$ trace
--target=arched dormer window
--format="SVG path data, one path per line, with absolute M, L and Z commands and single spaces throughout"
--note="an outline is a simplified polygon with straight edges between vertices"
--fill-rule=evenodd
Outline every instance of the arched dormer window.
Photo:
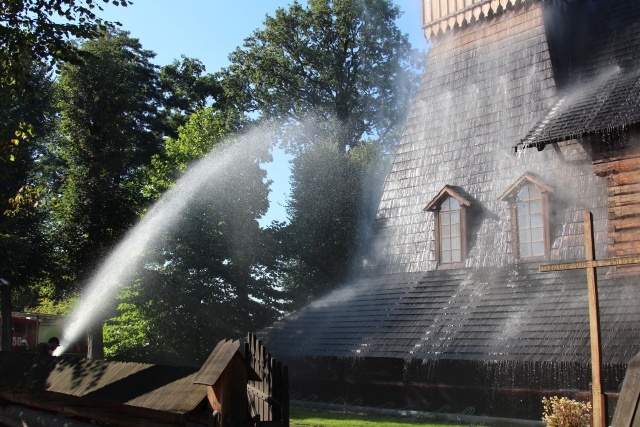
M 508 202 L 510 207 L 511 226 L 513 234 L 513 252 L 519 258 L 535 258 L 548 256 L 550 248 L 549 225 L 549 204 L 548 195 L 554 192 L 553 188 L 544 183 L 537 177 L 529 172 L 520 177 L 498 200 Z
M 445 186 L 439 193 L 424 209 L 426 211 L 432 211 L 434 215 L 435 227 L 434 225 L 436 261 L 440 264 L 447 264 L 460 263 L 464 261 L 466 257 L 466 208 L 470 206 L 470 201 L 462 196 L 450 186 Z

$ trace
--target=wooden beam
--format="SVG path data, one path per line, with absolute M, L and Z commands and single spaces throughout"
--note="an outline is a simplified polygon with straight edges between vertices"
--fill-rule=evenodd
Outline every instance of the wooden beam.
M 640 256 L 634 256 L 632 257 L 617 258 L 601 260 L 593 260 L 560 264 L 546 265 L 540 266 L 539 271 L 542 272 L 563 271 L 567 270 L 580 269 L 593 268 L 611 266 L 623 266 L 633 264 L 640 264 Z
M 593 427 L 606 427 L 606 415 L 605 400 L 601 385 L 601 368 L 602 370 L 601 358 L 600 323 L 596 271 L 596 266 L 590 266 L 586 268 L 588 285 L 589 318 L 590 322 L 590 336 L 591 352 L 592 374 L 592 394 L 593 416 Z M 585 255 L 588 261 L 594 262 L 595 258 L 594 238 L 592 213 L 589 211 L 583 211 L 584 221 Z
M 622 258 L 616 258 L 600 260 L 595 259 L 593 220 L 591 212 L 583 211 L 584 231 L 585 261 L 540 266 L 540 272 L 562 271 L 585 268 L 587 275 L 589 313 L 590 343 L 592 374 L 592 382 L 591 386 L 592 396 L 592 405 L 593 427 L 606 427 L 606 415 L 605 398 L 602 392 L 601 381 L 602 364 L 601 359 L 600 324 L 596 268 L 608 266 L 623 266 L 635 264 L 640 264 L 640 256 L 633 256 Z
M 186 418 L 180 414 L 170 413 L 107 402 L 39 390 L 26 389 L 2 386 L 0 390 L 0 398 L 15 403 L 43 410 L 66 414 L 109 423 L 122 426 L 160 426 L 167 427 L 172 425 L 177 426 L 185 425 Z
M 24 406 L 11 404 L 13 405 L 0 405 L 0 425 L 5 425 L 11 427 L 38 426 L 80 427 L 95 427 L 95 424 L 87 423 L 69 418 L 65 416 L 57 415 L 52 414 L 36 410 L 30 409 Z

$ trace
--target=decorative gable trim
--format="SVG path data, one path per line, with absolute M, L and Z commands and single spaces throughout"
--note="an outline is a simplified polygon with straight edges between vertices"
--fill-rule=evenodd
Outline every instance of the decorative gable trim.
M 531 3 L 537 0 L 422 0 L 422 11 L 423 15 L 422 20 L 424 33 L 427 40 L 433 37 L 443 34 L 447 31 L 485 18 L 494 14 L 501 13 L 509 7 L 515 7 L 527 3 Z
M 539 189 L 541 193 L 554 193 L 554 188 L 545 183 L 537 176 L 530 172 L 528 172 L 523 175 L 517 180 L 500 196 L 499 201 L 509 201 L 510 198 L 515 196 L 519 188 L 525 181 L 534 185 Z
M 459 205 L 470 206 L 471 202 L 466 198 L 461 195 L 457 192 L 450 186 L 446 185 L 429 203 L 423 210 L 425 211 L 436 211 L 443 200 L 447 197 L 453 197 L 461 204 Z

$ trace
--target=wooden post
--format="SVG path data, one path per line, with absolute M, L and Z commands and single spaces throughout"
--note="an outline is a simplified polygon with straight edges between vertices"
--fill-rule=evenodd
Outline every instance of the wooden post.
M 601 370 L 602 372 L 599 309 L 597 286 L 596 270 L 594 266 L 586 267 L 588 286 L 588 296 L 590 327 L 590 335 L 592 374 L 592 383 L 593 427 L 606 427 L 606 411 L 604 394 L 602 393 L 601 382 Z M 585 251 L 586 261 L 595 261 L 595 254 L 592 213 L 589 211 L 584 211 L 584 229 Z
M 596 272 L 596 267 L 613 266 L 620 266 L 640 263 L 640 256 L 631 257 L 596 260 L 595 255 L 592 213 L 584 210 L 584 236 L 586 261 L 540 266 L 540 272 L 561 271 L 576 269 L 585 269 L 587 273 L 589 313 L 591 362 L 592 368 L 592 410 L 593 422 L 592 427 L 606 427 L 606 413 L 605 400 L 601 385 L 601 373 L 602 369 L 601 354 L 599 310 Z
M 245 358 L 260 376 L 261 382 L 249 381 L 247 389 L 252 405 L 260 416 L 260 421 L 274 427 L 289 427 L 289 406 L 288 375 L 287 367 L 270 355 L 265 347 L 254 334 L 249 333 L 245 347 Z
M 192 381 L 196 384 L 202 384 L 207 386 L 207 393 L 210 411 L 215 411 L 217 416 L 213 427 L 228 427 L 248 425 L 249 402 L 247 396 L 247 384 L 249 379 L 258 381 L 261 379 L 239 352 L 241 342 L 223 340 L 218 344 Z

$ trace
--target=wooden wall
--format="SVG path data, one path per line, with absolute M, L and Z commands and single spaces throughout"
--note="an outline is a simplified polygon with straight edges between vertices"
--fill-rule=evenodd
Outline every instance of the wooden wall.
M 596 175 L 606 177 L 607 182 L 608 210 L 609 227 L 608 234 L 610 257 L 623 257 L 640 255 L 640 130 L 632 129 L 615 136 L 615 142 L 609 142 L 606 137 L 601 141 L 594 142 L 594 166 Z M 640 271 L 640 267 L 626 267 L 623 271 Z
M 245 345 L 245 358 L 247 362 L 260 377 L 262 381 L 248 381 L 247 389 L 251 414 L 255 412 L 260 415 L 261 425 L 273 427 L 288 427 L 290 415 L 288 368 L 269 354 L 266 348 L 253 333 L 249 333 Z
M 376 358 L 355 359 L 323 357 L 303 357 L 287 361 L 291 369 L 291 389 L 299 402 L 329 403 L 340 410 L 344 405 L 459 414 L 472 409 L 474 415 L 485 414 L 492 417 L 540 420 L 542 398 L 556 395 L 585 400 L 589 394 L 590 363 L 568 363 L 496 361 L 431 360 Z M 627 366 L 605 364 L 603 368 L 603 390 L 607 398 L 608 413 L 611 417 L 615 411 L 619 388 Z

